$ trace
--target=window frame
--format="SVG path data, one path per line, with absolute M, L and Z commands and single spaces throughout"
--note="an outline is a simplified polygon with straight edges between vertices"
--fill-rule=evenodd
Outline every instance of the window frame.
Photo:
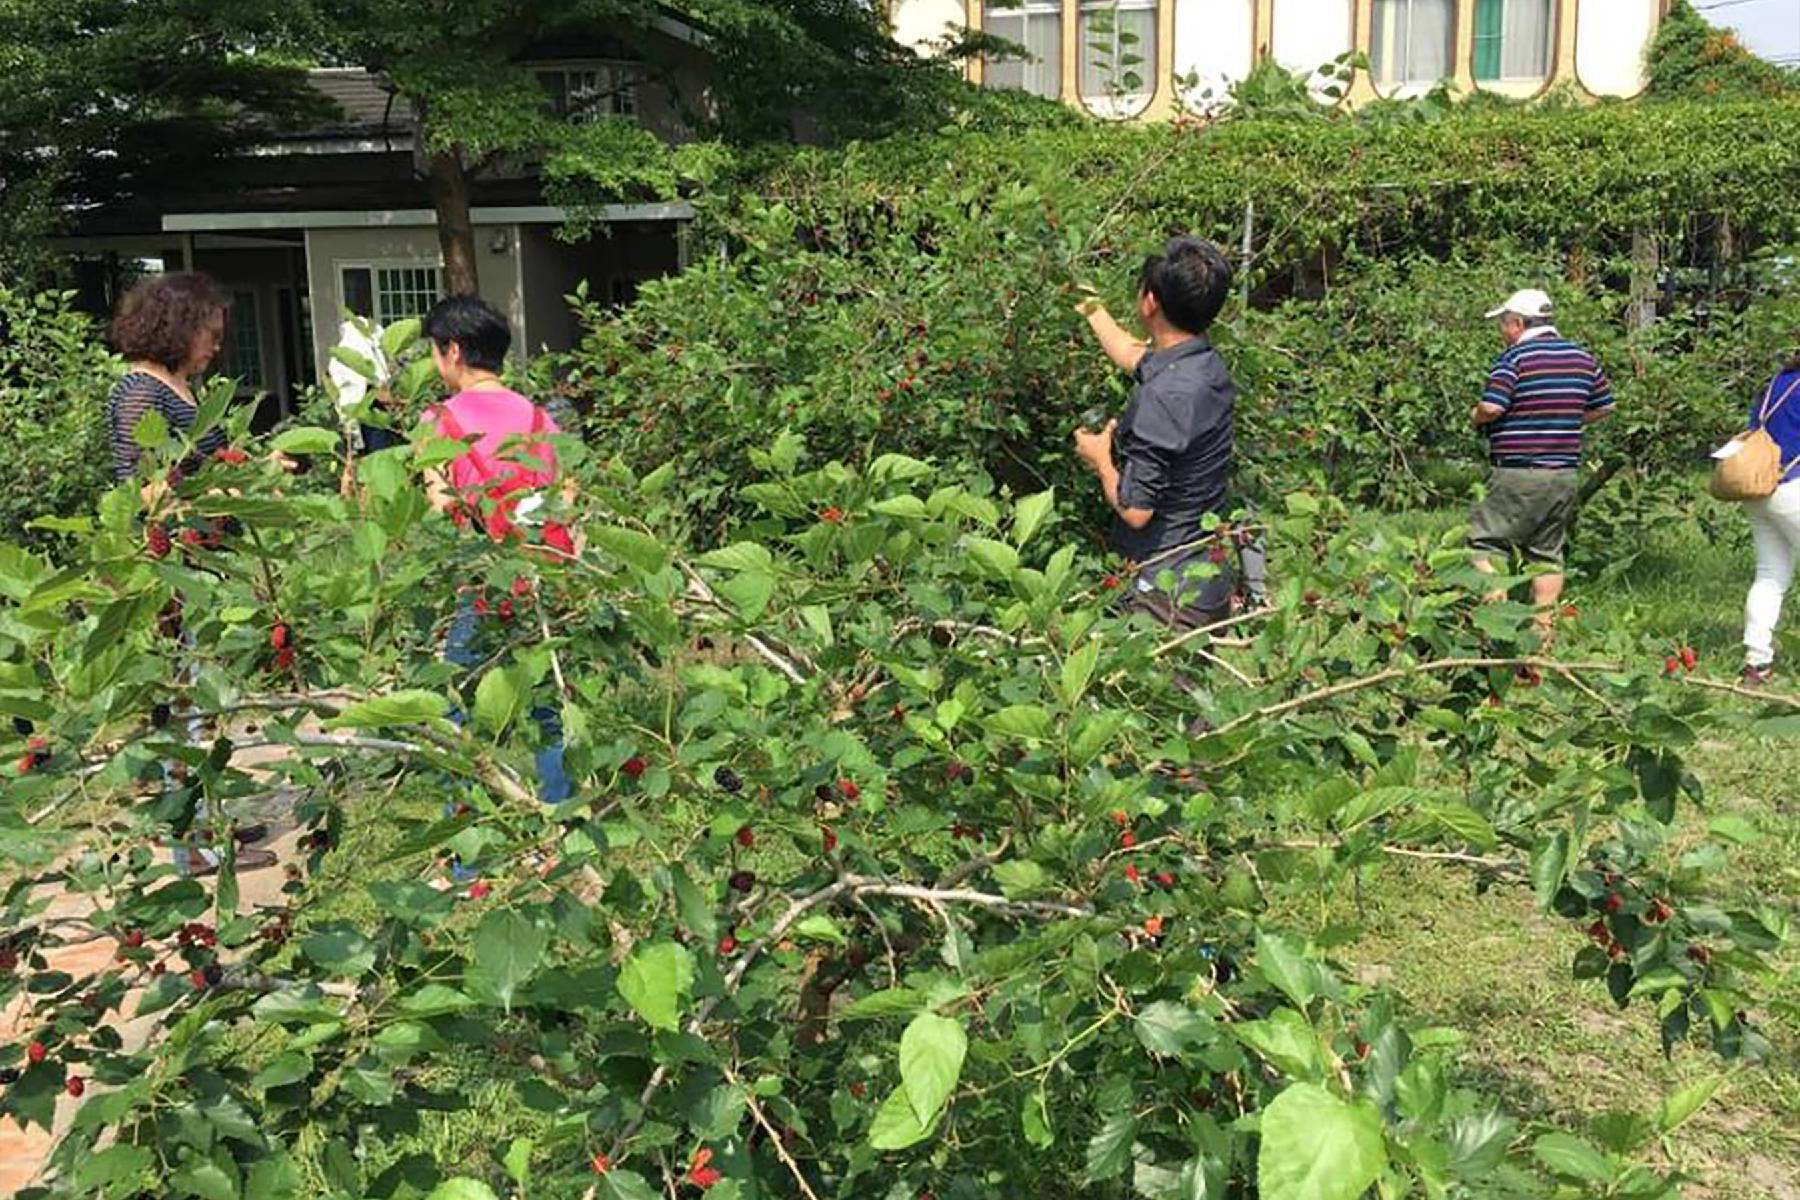
M 1457 77 L 1461 22 L 1464 18 L 1465 5 L 1462 0 L 1394 0 L 1405 5 L 1406 37 L 1400 52 L 1401 74 L 1397 78 L 1383 79 L 1376 58 L 1376 49 L 1380 42 L 1379 18 L 1381 9 L 1380 0 L 1371 0 L 1369 40 L 1367 51 L 1369 62 L 1368 75 L 1373 86 L 1385 99 L 1424 94 L 1445 80 L 1453 80 Z M 1410 78 L 1411 50 L 1413 42 L 1413 8 L 1419 4 L 1447 3 L 1450 18 L 1446 73 L 1429 79 Z
M 597 120 L 613 117 L 638 122 L 641 116 L 641 88 L 645 80 L 645 63 L 622 59 L 571 59 L 531 62 L 526 66 L 540 87 L 544 87 L 544 75 L 562 75 L 562 101 L 559 108 L 554 101 L 555 93 L 545 90 L 553 99 L 552 106 L 559 116 L 579 124 L 590 124 Z M 607 99 L 606 107 L 571 111 L 569 79 L 572 75 L 605 76 L 604 87 L 598 89 Z
M 1160 69 L 1163 7 L 1165 0 L 1075 0 L 1075 39 L 1079 58 L 1075 70 L 1077 98 L 1086 111 L 1103 118 L 1122 119 L 1137 115 L 1151 105 L 1162 83 Z M 1117 12 L 1148 12 L 1151 17 L 1151 39 L 1146 52 L 1139 52 L 1142 61 L 1138 69 L 1142 87 L 1137 91 L 1090 95 L 1085 91 L 1082 82 L 1088 63 L 1089 42 L 1084 33 L 1084 24 L 1087 13 L 1106 8 Z M 1118 28 L 1115 22 L 1115 57 L 1121 52 L 1116 40 Z
M 1542 0 L 1548 9 L 1542 46 L 1543 70 L 1536 75 L 1508 75 L 1503 72 L 1507 49 L 1507 18 L 1517 0 L 1474 0 L 1471 12 L 1473 51 L 1471 57 L 1471 75 L 1477 87 L 1503 89 L 1546 84 L 1555 75 L 1558 50 L 1558 34 L 1561 18 L 1562 0 Z M 1489 3 L 1497 5 L 1500 13 L 1498 34 L 1483 34 L 1480 23 L 1482 10 Z M 1492 43 L 1497 64 L 1494 75 L 1482 75 L 1481 55 L 1484 43 Z
M 989 90 L 1015 90 L 1055 101 L 1063 101 L 1063 78 L 1065 66 L 1062 61 L 1062 48 L 1065 42 L 1066 5 L 1063 0 L 1021 0 L 1017 4 L 996 10 L 994 5 L 984 2 L 981 12 L 982 32 L 991 32 L 991 20 L 996 16 L 1004 18 L 1021 17 L 1028 23 L 1032 17 L 1042 18 L 1051 17 L 1056 20 L 1056 33 L 1059 52 L 1053 92 L 1047 94 L 1033 91 L 1027 87 L 995 87 L 988 82 L 988 73 L 995 66 L 1022 66 L 1034 60 L 1011 60 L 996 64 L 984 55 L 980 60 L 982 73 L 981 88 Z M 1022 40 L 1017 44 L 1026 45 L 1026 41 Z
M 228 324 L 218 367 L 220 373 L 238 380 L 242 386 L 252 389 L 264 388 L 267 376 L 262 353 L 259 291 L 253 287 L 228 287 L 224 288 L 230 301 Z M 245 347 L 243 339 L 247 332 L 251 361 L 248 365 L 242 360 L 241 353 Z M 239 315 L 248 312 L 247 323 Z M 253 370 L 245 371 L 246 365 L 253 366 Z
M 423 270 L 436 273 L 437 289 L 433 304 L 444 297 L 443 260 L 439 258 L 396 258 L 335 260 L 334 265 L 338 287 L 339 308 L 374 321 L 377 326 L 385 328 L 395 321 L 425 315 L 411 312 L 389 315 L 383 313 L 380 273 L 385 270 Z M 367 270 L 370 275 L 370 301 L 373 313 L 356 313 L 349 308 L 345 273 L 357 270 Z M 398 294 L 414 294 L 409 291 Z M 432 306 L 427 303 L 426 312 Z

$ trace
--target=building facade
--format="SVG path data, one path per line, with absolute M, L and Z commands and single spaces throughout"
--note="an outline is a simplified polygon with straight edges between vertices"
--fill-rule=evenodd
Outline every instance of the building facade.
M 985 86 L 1020 88 L 1074 105 L 1101 117 L 1158 119 L 1185 105 L 1203 109 L 1219 101 L 1262 60 L 1272 60 L 1297 74 L 1312 75 L 1320 102 L 1351 105 L 1421 95 L 1445 81 L 1461 95 L 1483 91 L 1526 100 L 1561 88 L 1589 98 L 1629 98 L 1645 88 L 1645 54 L 1666 12 L 1669 0 L 1009 0 L 891 0 L 895 37 L 925 54 L 961 27 L 989 32 L 1030 50 L 1030 60 L 976 59 L 967 66 L 971 79 Z M 1359 52 L 1369 63 L 1345 81 L 1317 74 L 1322 65 Z
M 259 424 L 287 416 L 303 390 L 323 377 L 346 312 L 387 323 L 425 313 L 443 295 L 443 258 L 416 142 L 416 122 L 388 80 L 356 68 L 311 71 L 308 83 L 332 102 L 336 117 L 307 129 L 271 131 L 247 140 L 246 150 L 178 193 L 147 195 L 86 215 L 59 246 L 77 265 L 84 305 L 99 315 L 111 310 L 120 288 L 142 269 L 201 270 L 216 279 L 233 301 L 217 370 L 239 379 L 245 399 L 262 396 Z M 574 346 L 581 334 L 566 298 L 584 284 L 591 300 L 619 305 L 634 299 L 639 284 L 680 269 L 692 206 L 682 201 L 613 205 L 599 212 L 600 230 L 580 242 L 563 241 L 567 212 L 546 203 L 535 165 L 520 163 L 485 171 L 472 185 L 479 292 L 509 316 L 519 357 Z M 604 38 L 569 42 L 526 59 L 553 109 L 575 122 L 599 117 L 630 120 L 673 144 L 693 137 L 682 114 L 703 107 L 710 67 L 702 34 L 668 21 L 652 66 Z

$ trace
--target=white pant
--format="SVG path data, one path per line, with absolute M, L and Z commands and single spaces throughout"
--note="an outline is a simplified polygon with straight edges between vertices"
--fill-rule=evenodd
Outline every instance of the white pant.
M 1774 633 L 1780 618 L 1784 596 L 1793 577 L 1800 550 L 1800 479 L 1782 484 L 1770 498 L 1744 505 L 1751 524 L 1756 554 L 1755 578 L 1746 602 L 1744 643 L 1747 663 L 1760 667 L 1774 660 Z

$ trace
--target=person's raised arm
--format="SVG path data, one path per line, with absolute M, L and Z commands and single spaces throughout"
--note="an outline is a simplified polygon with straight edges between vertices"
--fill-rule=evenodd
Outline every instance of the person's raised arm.
M 1147 350 L 1147 344 L 1120 326 L 1093 291 L 1083 287 L 1083 297 L 1077 305 L 1077 310 L 1087 321 L 1105 353 L 1122 371 L 1134 372 Z

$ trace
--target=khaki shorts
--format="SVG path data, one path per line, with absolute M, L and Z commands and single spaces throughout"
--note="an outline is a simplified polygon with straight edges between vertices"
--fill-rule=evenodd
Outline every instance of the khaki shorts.
M 1577 492 L 1578 472 L 1574 470 L 1495 467 L 1487 495 L 1471 512 L 1470 547 L 1496 554 L 1518 554 L 1529 562 L 1561 566 L 1567 530 Z

